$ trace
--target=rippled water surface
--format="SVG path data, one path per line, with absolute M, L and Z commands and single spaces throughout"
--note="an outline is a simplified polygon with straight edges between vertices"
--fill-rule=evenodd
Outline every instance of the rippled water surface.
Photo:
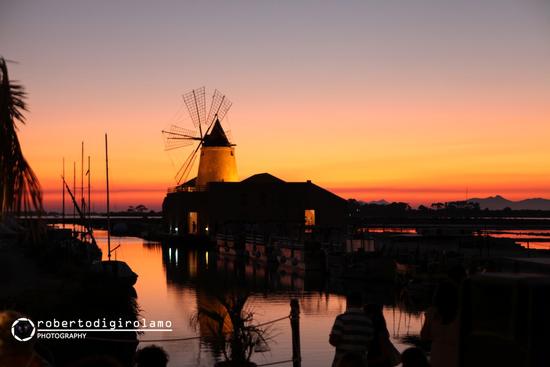
M 251 265 L 238 265 L 234 261 L 217 259 L 213 254 L 205 251 L 163 246 L 158 243 L 148 243 L 139 238 L 125 237 L 112 237 L 112 247 L 120 245 L 114 255 L 117 259 L 126 261 L 139 276 L 136 288 L 143 318 L 150 320 L 170 320 L 173 324 L 173 332 L 145 332 L 141 340 L 160 340 L 204 335 L 208 333 L 207 327 L 201 322 L 193 322 L 200 304 L 202 307 L 214 304 L 210 289 L 233 276 L 236 282 L 252 292 L 247 302 L 246 308 L 255 312 L 255 322 L 260 323 L 288 315 L 290 311 L 289 300 L 294 297 L 299 299 L 301 314 L 300 322 L 302 363 L 303 367 L 330 366 L 335 351 L 328 343 L 328 336 L 335 317 L 345 311 L 345 298 L 337 293 L 343 293 L 349 284 L 331 283 L 319 276 L 294 277 L 266 272 L 263 268 L 255 268 Z M 399 307 L 389 306 L 395 297 L 393 291 L 376 284 L 358 286 L 370 301 L 386 304 L 384 311 L 389 331 L 397 348 L 403 351 L 407 346 L 402 342 L 403 337 L 419 335 L 422 319 L 421 313 L 402 312 Z M 170 356 L 169 366 L 213 366 L 215 358 L 212 348 L 203 338 L 186 341 L 160 341 L 155 343 L 165 348 Z M 253 354 L 252 360 L 260 364 L 290 359 L 292 354 L 291 333 L 289 319 L 274 323 L 270 331 L 269 351 Z M 100 248 L 106 253 L 106 234 L 98 231 L 96 235 Z M 290 362 L 280 366 L 291 366 Z M 145 341 L 142 345 L 151 344 Z

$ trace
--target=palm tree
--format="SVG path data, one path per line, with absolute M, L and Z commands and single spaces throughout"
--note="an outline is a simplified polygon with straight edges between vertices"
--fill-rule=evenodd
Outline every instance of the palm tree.
M 9 80 L 6 60 L 0 56 L 0 222 L 7 214 L 18 215 L 26 215 L 33 211 L 39 214 L 43 212 L 42 191 L 37 177 L 23 155 L 17 134 L 17 122 L 24 124 L 26 119 L 23 114 L 27 109 L 25 100 L 26 94 L 22 86 Z

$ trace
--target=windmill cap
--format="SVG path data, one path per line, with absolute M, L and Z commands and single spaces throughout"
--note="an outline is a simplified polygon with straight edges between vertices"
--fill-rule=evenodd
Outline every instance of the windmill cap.
M 211 130 L 205 137 L 203 141 L 203 146 L 218 147 L 227 147 L 232 146 L 228 139 L 220 123 L 219 119 L 216 120 Z

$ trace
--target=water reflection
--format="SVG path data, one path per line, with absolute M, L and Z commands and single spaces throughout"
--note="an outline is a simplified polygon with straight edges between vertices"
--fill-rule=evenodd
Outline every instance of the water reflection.
M 186 249 L 181 246 L 163 246 L 159 243 L 146 242 L 141 239 L 128 237 L 115 237 L 114 242 L 122 246 L 116 252 L 117 258 L 127 262 L 140 277 L 135 285 L 142 316 L 148 319 L 171 320 L 175 331 L 162 333 L 146 332 L 141 340 L 171 339 L 192 336 L 208 336 L 212 329 L 204 319 L 193 323 L 200 308 L 219 309 L 219 303 L 216 297 L 220 290 L 240 288 L 251 292 L 245 307 L 255 312 L 255 321 L 261 323 L 290 314 L 289 301 L 293 296 L 299 298 L 301 310 L 301 338 L 303 367 L 324 366 L 330 364 L 334 351 L 328 343 L 328 337 L 334 318 L 345 310 L 346 302 L 342 295 L 349 289 L 360 290 L 368 301 L 385 304 L 384 313 L 394 343 L 400 351 L 406 348 L 402 338 L 418 336 L 422 321 L 420 310 L 423 306 L 422 302 L 415 300 L 414 307 L 403 300 L 415 299 L 386 285 L 372 284 L 346 284 L 325 278 L 320 273 L 290 274 L 268 269 L 257 264 L 216 257 L 213 252 Z M 170 355 L 170 366 L 213 366 L 215 360 L 220 357 L 220 350 L 206 339 L 172 342 L 148 342 L 143 344 L 155 344 L 163 346 Z M 273 325 L 272 333 L 275 337 L 270 343 L 270 351 L 254 354 L 252 360 L 260 364 L 289 359 L 292 353 L 290 324 L 287 319 Z M 106 240 L 104 233 L 97 231 L 98 243 L 105 254 Z M 417 312 L 403 311 L 411 308 Z
M 548 250 L 550 250 L 550 230 L 545 229 L 517 230 L 511 229 L 506 230 L 487 230 L 482 233 L 492 236 L 496 238 L 511 238 L 517 243 L 526 248 Z

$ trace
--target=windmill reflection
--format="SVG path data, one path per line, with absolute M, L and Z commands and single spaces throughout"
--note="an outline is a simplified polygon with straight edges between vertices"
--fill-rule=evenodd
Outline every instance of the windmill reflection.
M 355 284 L 328 278 L 317 272 L 288 273 L 283 270 L 253 261 L 253 259 L 241 260 L 234 257 L 225 257 L 215 252 L 176 245 L 150 243 L 145 246 L 162 252 L 162 261 L 168 286 L 182 291 L 193 289 L 196 297 L 193 315 L 189 314 L 189 320 L 202 338 L 201 344 L 210 351 L 217 360 L 223 359 L 228 350 L 226 345 L 220 342 L 220 333 L 231 334 L 234 330 L 227 306 L 236 303 L 226 300 L 239 296 L 252 295 L 252 299 L 291 296 L 299 296 L 301 310 L 305 315 L 338 314 L 345 310 L 345 300 L 341 295 L 352 289 L 362 292 L 365 302 L 386 305 L 385 314 L 395 340 L 408 338 L 409 331 L 415 329 L 420 321 L 419 311 L 429 299 L 430 289 L 421 289 L 413 284 L 403 289 L 394 289 L 386 284 L 372 283 Z

